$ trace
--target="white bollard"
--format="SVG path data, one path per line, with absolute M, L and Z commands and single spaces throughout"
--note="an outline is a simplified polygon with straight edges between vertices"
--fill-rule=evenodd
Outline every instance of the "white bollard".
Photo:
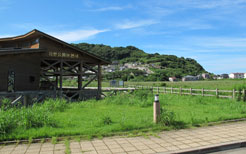
M 159 94 L 155 95 L 155 99 L 153 103 L 153 122 L 157 124 L 159 122 L 160 116 L 160 108 L 159 95 L 157 95 Z

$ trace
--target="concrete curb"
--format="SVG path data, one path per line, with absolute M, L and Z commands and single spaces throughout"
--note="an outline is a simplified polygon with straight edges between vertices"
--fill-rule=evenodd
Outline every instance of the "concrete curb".
M 180 154 L 204 154 L 209 153 L 222 151 L 234 149 L 245 147 L 246 147 L 246 140 L 242 140 L 240 141 L 234 142 L 230 142 L 218 144 L 216 144 L 212 146 L 211 145 L 209 146 L 200 147 L 191 149 L 176 151 L 171 152 L 171 153 Z

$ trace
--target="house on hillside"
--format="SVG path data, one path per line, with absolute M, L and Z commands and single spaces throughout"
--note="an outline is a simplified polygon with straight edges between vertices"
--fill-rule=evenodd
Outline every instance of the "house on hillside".
M 229 78 L 234 79 L 239 79 L 244 78 L 244 74 L 246 73 L 231 73 L 230 75 L 229 73 Z
M 185 81 L 197 81 L 198 79 L 198 77 L 196 76 L 186 75 L 188 76 L 184 76 L 182 79 L 183 83 Z
M 2 93 L 8 94 L 12 96 L 18 93 L 24 94 L 31 93 L 32 95 L 48 94 L 55 97 L 58 95 L 69 100 L 82 100 L 86 97 L 95 97 L 100 98 L 101 94 L 101 66 L 106 65 L 110 63 L 97 56 L 86 51 L 82 50 L 54 37 L 35 29 L 26 34 L 19 36 L 0 39 L 0 97 Z M 69 77 L 72 78 L 77 78 L 76 88 L 66 88 L 63 83 L 64 79 Z M 90 83 L 96 79 L 98 84 L 97 89 L 93 90 L 85 89 Z M 82 80 L 86 77 L 86 78 L 90 79 L 86 81 Z
M 202 73 L 202 78 L 205 79 L 209 79 L 210 77 L 211 76 L 207 73 Z
M 169 81 L 172 82 L 178 81 L 177 80 L 177 78 L 175 77 L 169 77 Z
M 213 78 L 215 80 L 216 80 L 221 76 L 219 75 L 214 75 Z
M 220 75 L 221 79 L 225 79 L 229 78 L 229 75 L 227 74 L 222 74 Z

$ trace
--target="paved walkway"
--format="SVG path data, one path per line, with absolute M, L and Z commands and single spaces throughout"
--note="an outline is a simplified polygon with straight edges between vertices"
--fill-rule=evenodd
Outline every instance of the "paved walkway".
M 71 141 L 70 146 L 71 154 L 80 154 L 78 153 L 92 154 L 125 153 L 131 154 L 135 154 L 142 153 L 140 154 L 151 153 L 169 153 L 184 152 L 184 151 L 210 147 L 227 144 L 239 142 L 246 141 L 246 122 L 236 122 L 234 123 L 230 123 L 214 126 L 180 130 L 176 131 L 165 131 L 159 134 L 159 137 L 151 137 L 147 138 L 143 137 L 133 137 L 129 138 L 123 137 L 113 137 L 105 138 L 101 140 L 98 139 L 90 141 L 80 141 L 82 142 Z M 50 143 L 35 143 L 30 145 L 26 144 L 12 145 L 0 146 L 0 154 L 64 154 L 66 148 L 63 143 L 59 143 L 54 145 Z

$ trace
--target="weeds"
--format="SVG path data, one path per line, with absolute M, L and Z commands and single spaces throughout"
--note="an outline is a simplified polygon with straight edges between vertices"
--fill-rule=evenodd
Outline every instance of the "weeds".
M 66 149 L 65 150 L 65 154 L 71 154 L 70 146 L 70 142 L 67 138 L 65 141 L 65 145 Z
M 108 116 L 106 116 L 102 118 L 102 123 L 105 125 L 109 125 L 113 123 L 110 117 Z
M 57 137 L 52 137 L 51 142 L 53 144 L 57 144 Z
M 31 144 L 33 142 L 33 138 L 31 137 L 29 137 L 28 142 L 28 144 Z
M 175 113 L 171 111 L 166 110 L 165 108 L 161 108 L 161 112 L 159 122 L 160 120 L 160 123 L 166 126 L 172 126 L 175 122 Z

